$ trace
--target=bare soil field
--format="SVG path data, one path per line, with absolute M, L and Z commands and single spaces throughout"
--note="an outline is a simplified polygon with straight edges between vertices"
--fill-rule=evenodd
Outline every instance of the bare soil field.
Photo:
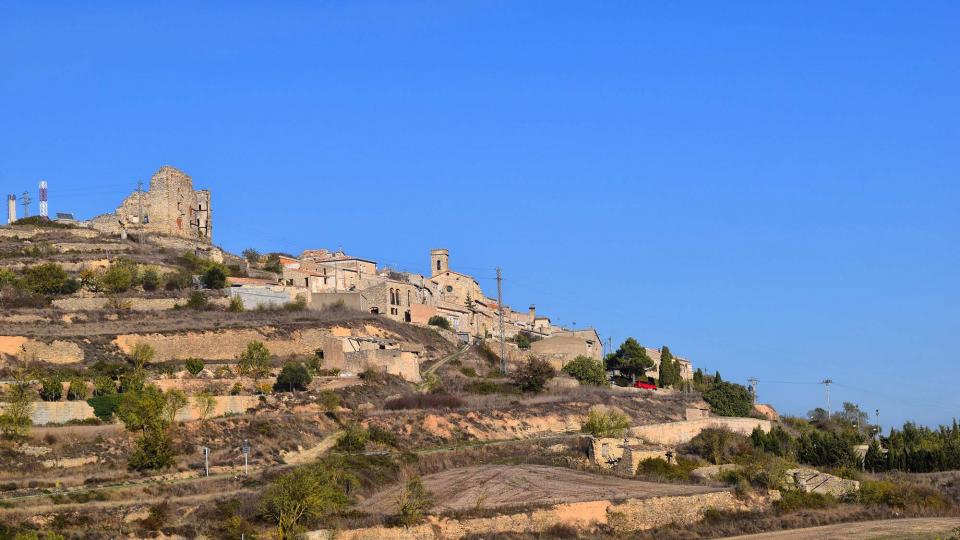
M 422 477 L 424 485 L 433 495 L 433 510 L 437 512 L 505 507 L 543 505 L 585 501 L 696 494 L 719 491 L 724 489 L 706 486 L 654 483 L 577 471 L 565 468 L 540 465 L 485 465 L 453 469 Z M 376 494 L 358 505 L 358 510 L 374 514 L 394 513 L 400 486 L 394 486 Z
M 908 519 L 882 520 L 837 524 L 825 526 L 757 534 L 727 537 L 738 540 L 873 540 L 901 539 L 923 540 L 949 537 L 950 532 L 955 528 L 960 527 L 960 518 L 910 518 Z

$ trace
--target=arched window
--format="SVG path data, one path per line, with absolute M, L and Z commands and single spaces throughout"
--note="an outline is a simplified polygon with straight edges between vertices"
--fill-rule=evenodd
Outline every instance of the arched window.
M 438 259 L 437 258 L 436 265 L 436 269 L 439 271 L 441 268 L 441 261 Z
M 389 291 L 389 301 L 390 305 L 394 305 L 394 289 L 390 288 Z

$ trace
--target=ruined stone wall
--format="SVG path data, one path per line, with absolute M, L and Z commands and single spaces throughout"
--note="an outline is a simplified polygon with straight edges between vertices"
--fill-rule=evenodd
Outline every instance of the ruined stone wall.
M 0 365 L 12 358 L 24 355 L 27 359 L 56 364 L 70 364 L 83 362 L 84 356 L 83 350 L 76 344 L 68 341 L 54 340 L 48 343 L 20 336 L 0 336 Z
M 304 537 L 310 540 L 420 540 L 433 540 L 437 538 L 461 538 L 472 535 L 492 535 L 500 532 L 541 533 L 558 524 L 572 526 L 587 532 L 598 526 L 607 526 L 618 536 L 674 523 L 688 524 L 700 521 L 707 509 L 726 511 L 743 511 L 764 509 L 770 504 L 767 498 L 740 501 L 728 491 L 694 495 L 658 497 L 643 499 L 631 499 L 618 503 L 606 500 L 569 503 L 521 513 L 460 520 L 429 517 L 427 524 L 406 528 L 373 527 L 361 529 L 330 531 L 324 530 L 307 533 Z
M 54 402 L 36 401 L 32 403 L 31 420 L 33 425 L 62 424 L 71 421 L 77 421 L 96 418 L 93 408 L 85 401 L 62 401 Z M 216 403 L 207 418 L 211 418 L 234 414 L 245 413 L 247 409 L 256 408 L 259 404 L 259 398 L 255 396 L 227 396 L 214 396 Z M 177 412 L 176 421 L 182 421 L 199 420 L 203 416 L 192 395 L 188 400 L 187 406 Z
M 151 178 L 149 189 L 141 193 L 134 193 L 125 198 L 114 213 L 95 217 L 89 224 L 95 229 L 110 234 L 119 234 L 123 231 L 134 233 L 142 230 L 148 234 L 159 234 L 192 239 L 208 243 L 212 238 L 212 216 L 209 191 L 195 191 L 190 177 L 178 169 L 168 166 L 162 166 Z M 143 224 L 140 219 L 141 208 L 144 216 Z
M 531 343 L 530 352 L 535 355 L 549 362 L 555 369 L 560 370 L 567 363 L 581 355 L 598 361 L 602 359 L 602 346 L 594 340 L 589 340 L 573 334 L 558 334 Z

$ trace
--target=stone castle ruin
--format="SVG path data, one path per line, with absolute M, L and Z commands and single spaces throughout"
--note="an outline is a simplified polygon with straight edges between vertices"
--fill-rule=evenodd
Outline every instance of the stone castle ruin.
M 148 190 L 135 192 L 125 199 L 114 213 L 97 216 L 90 221 L 90 226 L 103 233 L 124 236 L 128 234 L 158 234 L 188 239 L 208 243 L 212 241 L 212 216 L 210 202 L 210 192 L 206 190 L 194 190 L 191 177 L 171 166 L 163 166 L 152 176 Z

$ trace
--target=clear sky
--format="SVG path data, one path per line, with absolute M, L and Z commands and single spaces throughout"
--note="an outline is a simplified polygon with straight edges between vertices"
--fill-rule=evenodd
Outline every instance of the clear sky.
M 213 193 L 214 240 L 231 251 L 337 248 L 406 270 L 427 273 L 430 247 L 450 248 L 452 268 L 475 274 L 488 294 L 495 294 L 494 266 L 503 267 L 507 302 L 521 309 L 532 303 L 562 324 L 594 327 L 617 342 L 631 335 L 650 347 L 664 345 L 729 381 L 760 378 L 759 397 L 787 413 L 800 414 L 825 402 L 820 379 L 831 378 L 833 404 L 850 399 L 890 421 L 948 422 L 960 412 L 958 241 L 960 190 L 960 4 L 953 2 L 349 2 L 0 2 L 0 191 L 35 193 L 38 179 L 49 181 L 50 209 L 86 217 L 112 210 L 127 193 L 165 163 L 181 168 Z

